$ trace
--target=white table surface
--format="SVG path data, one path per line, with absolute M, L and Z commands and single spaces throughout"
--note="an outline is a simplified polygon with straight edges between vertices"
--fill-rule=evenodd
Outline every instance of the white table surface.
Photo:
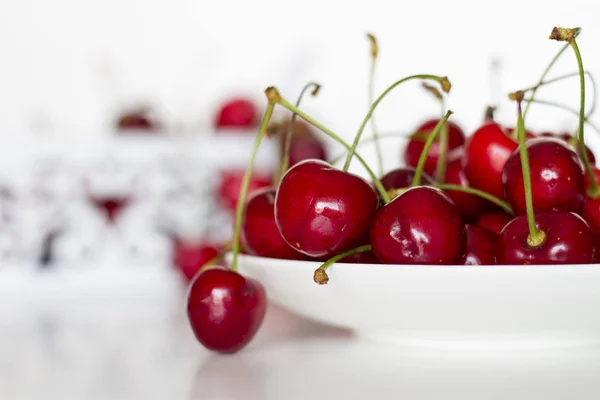
M 146 400 L 245 399 L 249 400 L 340 399 L 475 399 L 479 400 L 600 399 L 600 348 L 543 351 L 495 352 L 408 348 L 395 345 L 358 341 L 348 333 L 299 319 L 275 306 L 270 307 L 264 324 L 252 344 L 236 355 L 220 355 L 208 352 L 195 342 L 186 319 L 182 291 L 166 292 L 145 297 L 91 297 L 84 299 L 13 301 L 3 298 L 0 308 L 0 399 L 87 400 Z

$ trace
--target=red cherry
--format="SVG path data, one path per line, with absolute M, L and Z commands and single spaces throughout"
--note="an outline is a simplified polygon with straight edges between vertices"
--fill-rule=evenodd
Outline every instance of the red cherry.
M 204 242 L 191 242 L 177 238 L 174 238 L 173 243 L 173 263 L 178 269 L 186 280 L 187 282 L 191 281 L 201 268 L 209 261 L 220 255 L 220 250 L 217 246 Z
M 250 254 L 266 257 L 286 259 L 304 259 L 307 257 L 292 248 L 282 237 L 275 222 L 274 211 L 276 192 L 275 188 L 264 188 L 256 191 L 248 198 L 243 218 L 241 236 L 244 249 Z
M 511 221 L 514 217 L 504 211 L 498 210 L 490 210 L 480 215 L 477 221 L 477 225 L 481 226 L 493 232 L 498 236 L 502 230 L 507 223 Z
M 216 116 L 215 124 L 215 128 L 244 128 L 255 127 L 258 123 L 258 110 L 256 105 L 251 100 L 243 98 L 235 98 L 223 104 Z
M 235 212 L 237 205 L 245 171 L 240 169 L 230 169 L 221 171 L 216 193 L 217 199 L 224 208 L 232 212 Z M 259 173 L 254 172 L 251 176 L 248 188 L 248 193 L 249 195 L 256 190 L 266 187 L 270 187 L 272 184 L 272 177 L 268 175 L 264 175 Z
M 264 320 L 267 303 L 265 290 L 259 282 L 245 277 L 238 273 L 221 266 L 216 266 L 205 269 L 197 275 L 190 285 L 187 298 L 187 313 L 190 324 L 196 338 L 202 345 L 211 350 L 224 353 L 231 353 L 239 351 L 249 343 L 253 338 Z
M 474 220 L 487 209 L 493 207 L 492 203 L 479 196 L 455 190 L 444 190 L 461 211 L 466 220 L 470 221 Z M 462 165 L 462 152 L 456 152 L 452 157 L 454 159 L 449 159 L 446 167 L 446 171 L 444 183 L 457 185 L 469 188 L 470 184 L 467 178 Z
M 527 218 L 524 214 L 515 218 L 505 226 L 498 238 L 497 264 L 514 264 L 518 265 L 527 264 L 585 264 L 594 262 L 595 252 L 595 243 L 593 234 L 587 223 L 578 215 L 571 212 L 557 211 L 536 213 L 535 218 L 537 228 L 543 231 L 546 236 L 545 241 L 540 246 L 532 247 L 527 244 L 529 233 Z
M 545 138 L 537 138 L 526 143 L 529 158 L 533 205 L 535 212 L 564 211 L 580 212 L 583 206 L 584 188 L 584 179 L 583 166 L 575 151 L 567 144 L 559 139 Z M 521 163 L 520 152 L 516 149 L 505 164 L 502 179 L 506 199 L 511 205 L 516 215 L 526 214 L 525 195 Z
M 463 260 L 464 260 L 463 265 L 494 265 L 496 262 L 497 240 L 498 235 L 487 229 L 477 225 L 469 224 L 466 225 L 467 245 Z
M 294 129 L 292 133 L 289 156 L 289 167 L 308 159 L 317 159 L 327 161 L 328 156 L 328 152 L 324 142 L 319 137 L 315 132 L 311 125 L 297 118 L 294 123 Z M 289 125 L 289 120 L 278 125 L 277 137 L 279 138 L 281 155 L 283 155 L 284 147 Z
M 382 185 L 386 190 L 395 189 L 408 188 L 412 184 L 416 170 L 416 168 L 412 167 L 402 167 L 390 171 L 380 178 Z M 433 185 L 435 180 L 425 173 L 422 173 L 421 178 L 421 185 Z
M 476 131 L 469 137 L 465 146 L 465 152 L 463 161 L 465 174 L 472 187 L 476 188 L 489 193 L 499 198 L 504 198 L 504 191 L 502 183 L 502 171 L 506 162 L 518 145 L 507 135 L 505 130 L 498 124 L 494 122 L 486 122 Z
M 282 236 L 292 247 L 306 255 L 316 258 L 329 257 L 355 247 L 368 230 L 378 206 L 379 199 L 377 194 L 368 182 L 357 175 L 337 169 L 320 160 L 305 160 L 290 168 L 282 178 L 275 200 L 275 219 Z
M 583 208 L 581 215 L 586 221 L 590 227 L 594 232 L 600 233 L 600 198 L 593 198 L 586 194 L 584 199 L 584 203 Z
M 379 209 L 371 226 L 370 236 L 373 252 L 381 262 L 395 264 L 458 264 L 463 256 L 466 246 L 466 238 L 465 225 L 460 211 L 446 194 L 437 188 L 426 186 L 411 187 L 386 205 Z
M 417 166 L 427 138 L 432 132 L 440 119 L 432 119 L 425 122 L 417 128 L 415 132 L 411 137 L 404 151 L 403 159 L 406 165 L 413 167 Z M 465 135 L 462 129 L 455 123 L 447 121 L 448 131 L 448 152 L 460 147 L 465 143 Z M 430 148 L 425 163 L 424 171 L 430 175 L 434 175 L 437 168 L 437 164 L 440 151 L 439 135 Z
M 600 169 L 596 168 L 597 167 L 592 167 L 592 170 L 596 180 L 596 182 L 600 182 Z M 589 177 L 586 172 L 586 174 L 584 176 L 584 186 L 586 191 L 589 189 L 590 181 Z

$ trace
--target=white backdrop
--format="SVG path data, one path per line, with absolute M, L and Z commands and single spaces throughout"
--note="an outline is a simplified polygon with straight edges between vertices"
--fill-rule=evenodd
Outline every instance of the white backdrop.
M 454 85 L 448 106 L 456 112 L 453 118 L 471 132 L 481 120 L 486 104 L 499 98 L 504 102 L 498 113 L 500 120 L 510 123 L 515 119 L 514 106 L 504 100 L 507 92 L 533 83 L 561 45 L 547 39 L 553 25 L 584 28 L 579 41 L 586 69 L 600 72 L 600 27 L 596 22 L 600 7 L 595 1 L 574 0 L 478 2 L 464 1 L 427 1 L 395 2 L 384 0 L 344 2 L 317 0 L 297 2 L 266 0 L 241 1 L 173 0 L 2 0 L 0 7 L 0 133 L 8 136 L 32 131 L 57 135 L 92 135 L 105 133 L 118 106 L 147 100 L 156 106 L 170 125 L 198 129 L 207 128 L 217 103 L 231 92 L 248 93 L 264 103 L 263 89 L 275 83 L 288 98 L 294 98 L 307 79 L 317 80 L 325 86 L 318 99 L 307 101 L 305 107 L 347 138 L 353 136 L 366 110 L 369 48 L 364 32 L 371 31 L 379 37 L 381 54 L 377 86 L 379 92 L 396 79 L 416 72 L 449 75 Z M 413 82 L 389 97 L 376 114 L 381 130 L 411 129 L 424 118 L 438 113 L 438 105 Z M 537 106 L 530 115 L 532 128 L 573 128 L 573 117 L 554 109 Z M 578 106 L 577 80 L 539 93 Z M 500 83 L 495 86 L 490 82 L 490 65 L 493 58 L 501 59 L 502 71 Z M 577 70 L 572 52 L 566 54 L 555 73 Z

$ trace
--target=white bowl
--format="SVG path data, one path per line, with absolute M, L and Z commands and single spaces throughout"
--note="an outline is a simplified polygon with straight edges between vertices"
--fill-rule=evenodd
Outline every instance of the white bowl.
M 449 347 L 526 348 L 584 345 L 600 342 L 600 264 L 585 265 L 513 266 L 443 266 L 335 264 L 328 269 L 329 284 L 317 285 L 313 280 L 313 271 L 321 264 L 317 262 L 285 260 L 239 255 L 239 271 L 262 282 L 271 301 L 299 315 L 322 322 L 354 330 L 358 335 L 413 345 L 429 345 Z

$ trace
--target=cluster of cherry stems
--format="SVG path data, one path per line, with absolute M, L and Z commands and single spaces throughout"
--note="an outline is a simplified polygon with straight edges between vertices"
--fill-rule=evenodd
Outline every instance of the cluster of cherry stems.
M 252 157 L 243 180 L 237 208 L 230 266 L 226 268 L 219 255 L 200 270 L 190 284 L 188 295 L 188 316 L 197 339 L 208 349 L 225 353 L 235 352 L 247 345 L 257 332 L 265 316 L 266 296 L 263 286 L 256 280 L 244 277 L 236 271 L 240 249 L 251 255 L 280 259 L 320 261 L 313 278 L 318 285 L 328 283 L 327 268 L 334 263 L 347 262 L 379 264 L 463 265 L 594 264 L 600 228 L 600 191 L 597 181 L 600 174 L 593 166 L 594 156 L 584 143 L 584 127 L 590 124 L 585 113 L 585 73 L 576 40 L 580 29 L 554 28 L 549 39 L 566 42 L 535 86 L 512 93 L 510 97 L 517 105 L 517 126 L 511 130 L 494 121 L 490 112 L 483 124 L 467 139 L 461 128 L 449 120 L 452 112 L 444 109 L 444 96 L 452 87 L 447 77 L 432 75 L 413 75 L 397 81 L 372 102 L 373 73 L 378 52 L 375 37 L 368 35 L 372 42 L 372 60 L 370 94 L 372 106 L 363 121 L 353 143 L 349 144 L 298 107 L 305 90 L 312 88 L 314 96 L 320 87 L 312 82 L 306 86 L 296 104 L 289 103 L 273 86 L 266 90 L 268 104 L 257 135 Z M 379 137 L 372 117 L 376 106 L 396 87 L 410 80 L 420 80 L 428 90 L 441 100 L 443 117 L 427 121 L 411 136 L 402 156 L 407 166 L 382 174 L 381 157 L 379 161 L 379 179 L 356 150 L 368 121 L 373 124 L 373 139 L 380 157 Z M 267 130 L 276 104 L 292 112 L 284 148 L 288 153 L 296 115 L 347 148 L 344 167 L 340 169 L 321 159 L 309 158 L 291 165 L 285 152 L 276 186 L 248 192 L 254 156 Z M 539 87 L 572 75 L 546 81 L 546 76 L 557 59 L 570 46 L 576 56 L 580 86 L 579 124 L 576 136 L 548 132 L 534 134 L 525 130 L 524 119 Z M 362 163 L 372 182 L 347 171 L 354 156 Z M 441 90 L 426 82 L 438 84 Z M 528 104 L 522 113 L 522 102 Z

